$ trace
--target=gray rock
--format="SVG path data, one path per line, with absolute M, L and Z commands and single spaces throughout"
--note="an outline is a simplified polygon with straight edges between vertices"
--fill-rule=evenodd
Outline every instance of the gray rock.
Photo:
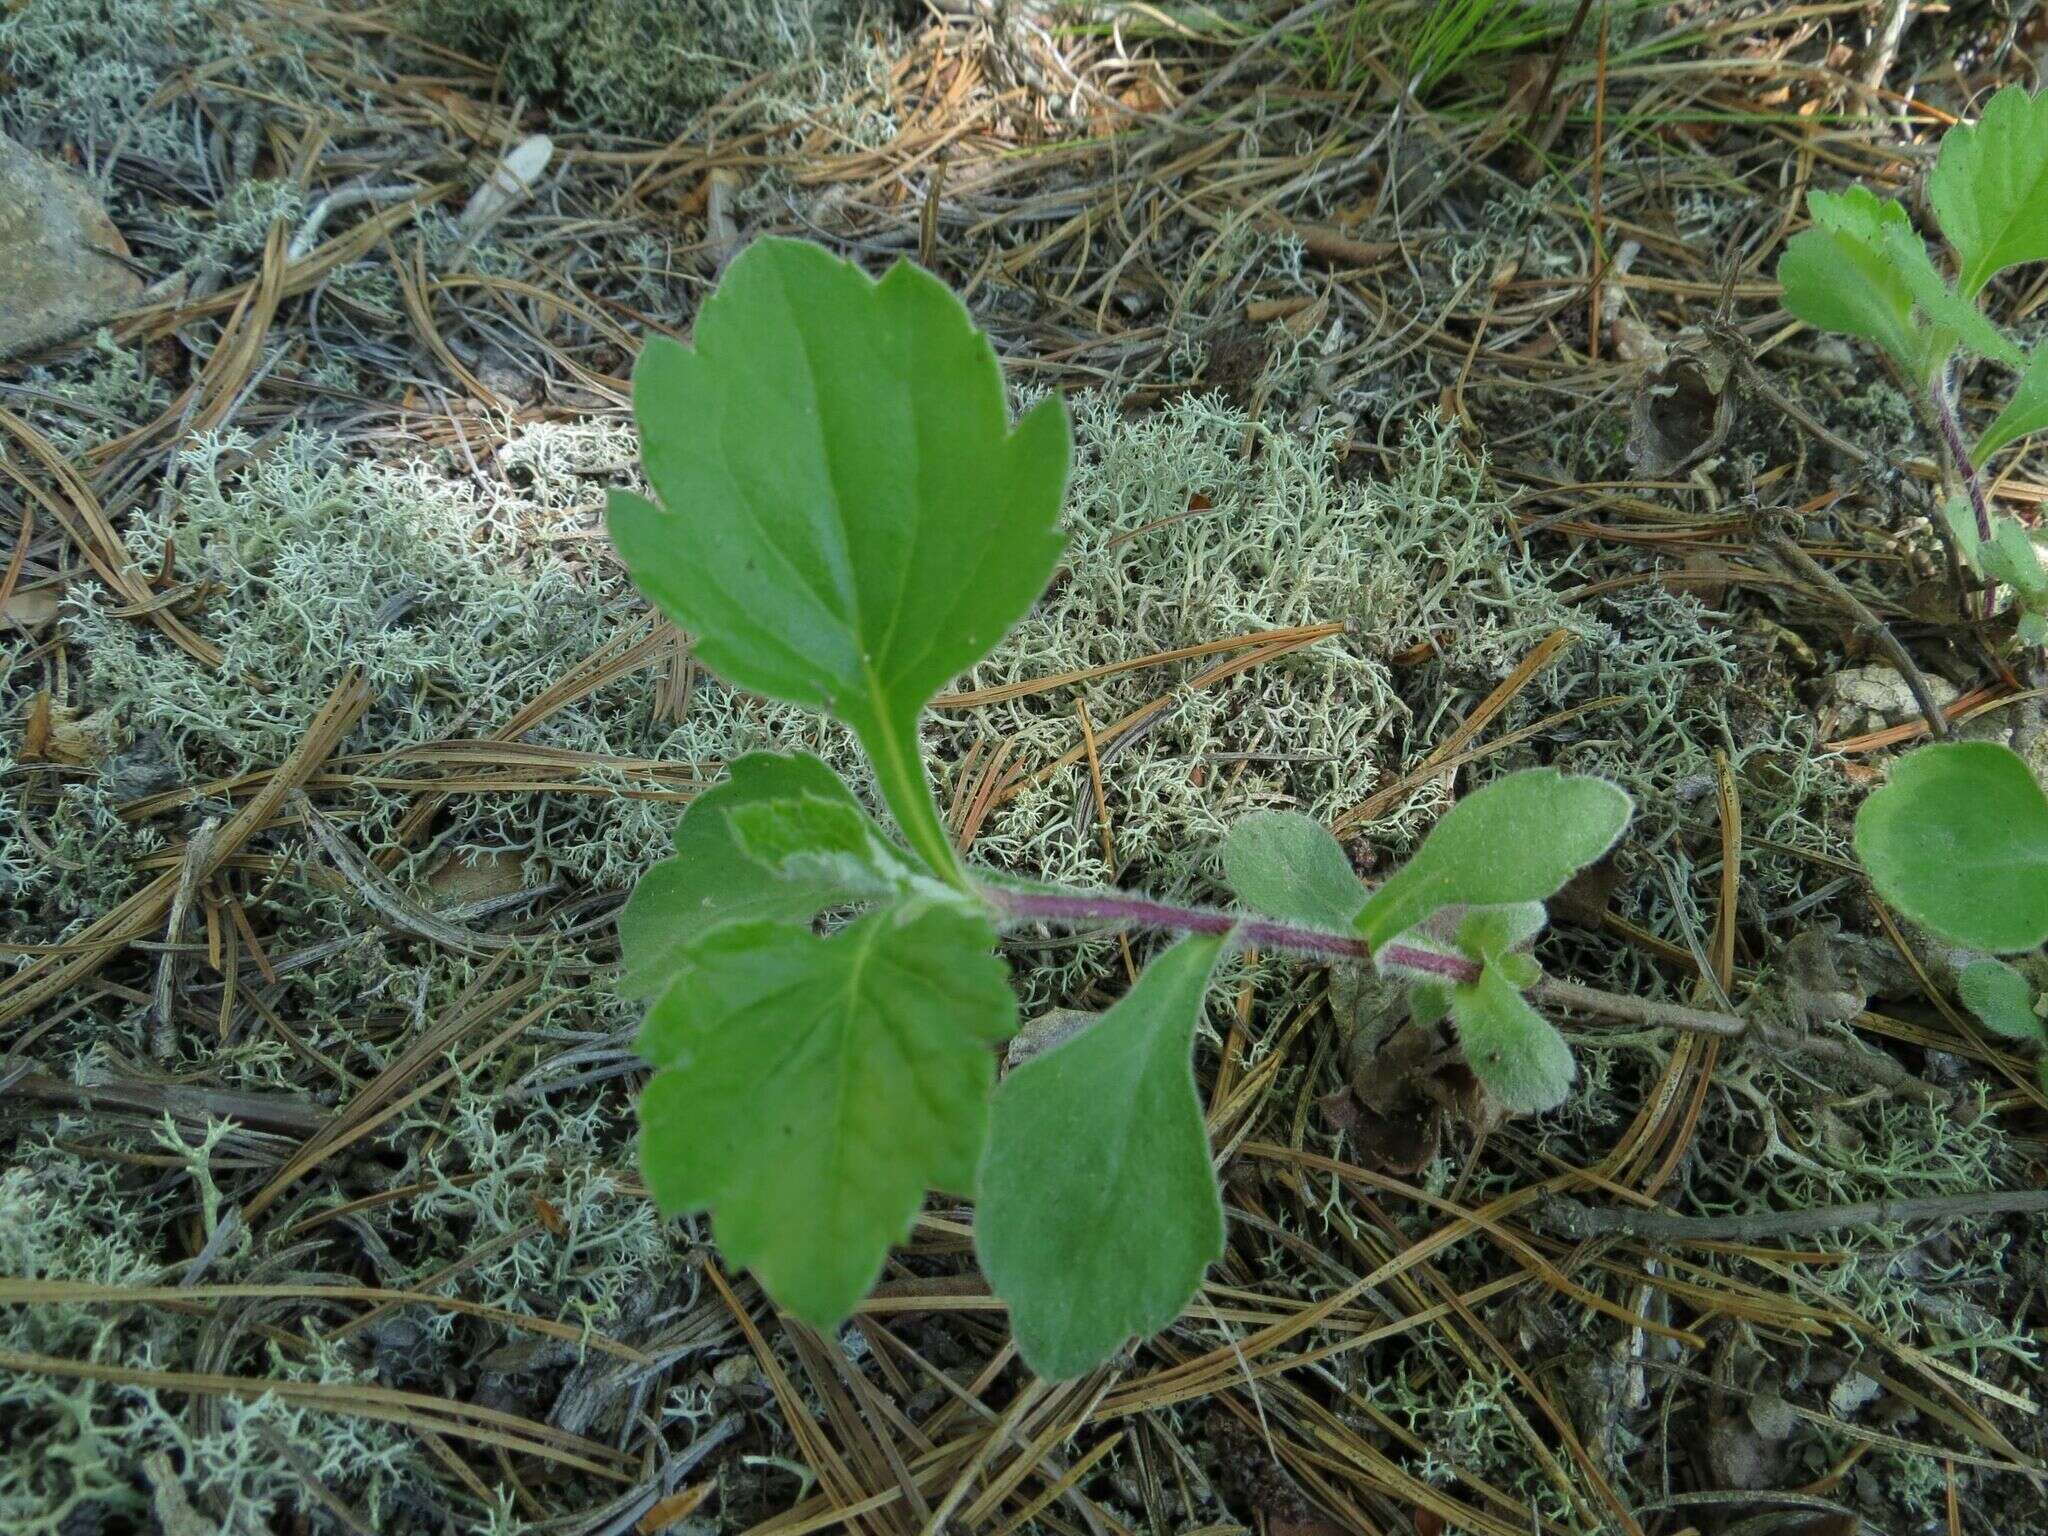
M 145 285 L 123 262 L 129 253 L 125 242 L 83 179 L 0 134 L 0 361 L 82 334 L 139 301 Z
M 1858 721 L 1870 727 L 1881 727 L 1920 717 L 1919 707 L 1906 680 L 1887 664 L 1874 663 L 1834 673 L 1830 683 L 1845 728 L 1853 728 Z M 1936 704 L 1945 708 L 1960 695 L 1957 686 L 1935 674 L 1926 679 Z

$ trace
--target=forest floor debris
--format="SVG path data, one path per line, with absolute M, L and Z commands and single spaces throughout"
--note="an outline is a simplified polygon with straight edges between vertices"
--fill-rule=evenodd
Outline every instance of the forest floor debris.
M 376 10 L 269 0 L 37 0 L 0 10 L 0 131 L 75 171 L 106 204 L 144 297 L 101 330 L 0 370 L 0 912 L 0 1418 L 0 1523 L 20 1532 L 199 1530 L 914 1532 L 945 1502 L 971 1531 L 2044 1532 L 2042 1098 L 2022 1064 L 1953 1007 L 1954 956 L 1874 914 L 1847 845 L 1857 799 L 1930 724 L 1860 617 L 1759 531 L 1777 528 L 1906 646 L 1944 719 L 2048 762 L 2040 690 L 1940 602 L 1939 455 L 1875 360 L 1788 322 L 1770 272 L 1808 186 L 1912 183 L 1944 126 L 1991 85 L 2028 76 L 2035 33 L 1965 7 L 1866 38 L 1859 5 L 825 5 L 439 0 Z M 1572 1016 L 1582 1079 L 1556 1115 L 1475 1128 L 1429 1062 L 1359 1098 L 1358 1065 L 1402 1060 L 1370 978 L 1248 960 L 1199 1057 L 1233 1237 L 1195 1310 L 1112 1370 L 1032 1396 L 970 1259 L 966 1210 L 935 1203 L 852 1330 L 828 1340 L 778 1318 L 690 1226 L 658 1223 L 632 1166 L 633 1010 L 611 995 L 612 915 L 686 800 L 743 750 L 803 745 L 856 772 L 851 746 L 811 719 L 724 687 L 630 593 L 602 535 L 604 488 L 637 479 L 627 380 L 640 335 L 680 333 L 737 242 L 771 231 L 940 271 L 997 338 L 1018 395 L 1068 394 L 1080 445 L 1064 573 L 1030 618 L 930 721 L 952 832 L 1004 868 L 1213 900 L 1220 829 L 1265 805 L 1326 818 L 1370 878 L 1472 784 L 1538 761 L 1616 777 L 1642 807 L 1626 845 L 1559 904 L 1553 973 L 1766 1024 L 1741 1039 Z M 1124 983 L 1114 940 L 1020 939 L 1010 957 L 1039 1011 L 1104 1007 Z M 1734 349 L 1714 385 L 1637 406 L 1680 353 Z M 484 221 L 461 213 L 537 133 L 552 151 Z M 1997 482 L 2010 511 L 2048 499 L 2036 455 Z M 638 30 L 654 12 L 713 41 L 684 60 Z M 719 44 L 774 15 L 768 53 Z

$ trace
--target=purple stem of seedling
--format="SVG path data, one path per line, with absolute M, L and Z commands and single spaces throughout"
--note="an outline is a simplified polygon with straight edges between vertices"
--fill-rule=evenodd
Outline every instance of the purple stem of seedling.
M 1466 958 L 1396 943 L 1374 948 L 1364 939 L 1214 909 L 1182 907 L 1121 894 L 1044 892 L 985 887 L 984 894 L 1013 917 L 1061 923 L 1111 923 L 1178 932 L 1236 936 L 1242 943 L 1323 958 L 1379 959 L 1381 963 L 1466 984 L 1478 978 L 1481 967 Z
M 1950 455 L 1963 481 L 1973 512 L 1980 542 L 1987 544 L 1992 540 L 1991 522 L 1980 479 L 1968 451 L 1954 407 L 1949 398 L 1946 376 L 1936 378 L 1930 393 L 1936 418 Z

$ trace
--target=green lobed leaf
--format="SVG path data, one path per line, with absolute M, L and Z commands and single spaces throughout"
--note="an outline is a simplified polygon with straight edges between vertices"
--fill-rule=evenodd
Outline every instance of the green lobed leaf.
M 1223 845 L 1222 858 L 1227 883 L 1243 905 L 1261 915 L 1338 932 L 1349 931 L 1368 899 L 1368 890 L 1353 869 L 1341 845 L 1325 826 L 1309 817 L 1292 812 L 1266 811 L 1249 815 L 1231 828 Z
M 624 962 L 618 988 L 627 997 L 652 998 L 669 988 L 687 966 L 686 951 L 705 934 L 723 923 L 757 920 L 806 921 L 831 908 L 852 903 L 865 894 L 817 871 L 768 868 L 744 853 L 734 835 L 733 814 L 751 805 L 806 798 L 837 804 L 867 824 L 879 841 L 881 834 L 831 768 L 813 755 L 750 753 L 732 762 L 727 779 L 690 801 L 672 835 L 677 854 L 645 870 L 617 921 Z
M 994 1061 L 990 1047 L 1015 1031 L 1016 1007 L 987 921 L 948 904 L 878 910 L 823 938 L 796 924 L 759 922 L 718 927 L 691 948 L 687 983 L 671 988 L 651 1010 L 636 1047 L 658 1070 L 641 1096 L 640 1165 L 664 1215 L 710 1209 L 717 1243 L 732 1262 L 746 1266 L 779 1304 L 820 1330 L 838 1326 L 874 1284 L 890 1246 L 905 1237 L 928 1188 L 968 1193 L 985 1143 Z
M 1603 856 L 1624 831 L 1633 809 L 1627 793 L 1598 778 L 1565 775 L 1553 769 L 1531 769 L 1508 776 L 1465 797 L 1440 820 L 1411 859 L 1376 890 L 1356 920 L 1355 929 L 1376 948 L 1446 906 L 1542 901 L 1560 889 L 1578 870 Z
M 2048 1027 L 2036 1012 L 2033 987 L 2023 973 L 2001 960 L 1985 958 L 1966 966 L 1959 976 L 1958 989 L 1963 1002 L 1989 1030 L 2006 1039 L 2028 1044 L 2040 1044 L 2048 1035 Z
M 1956 942 L 1995 952 L 2024 951 L 2048 939 L 2048 798 L 2020 756 L 1993 742 L 1964 742 L 1927 745 L 1895 764 L 1888 782 L 1866 800 L 1856 816 L 1855 847 L 1880 895 L 1909 918 Z
M 1917 241 L 1904 207 L 1894 201 L 1879 198 L 1867 188 L 1857 184 L 1841 194 L 1814 192 L 1807 199 L 1813 225 L 1788 241 L 1776 268 L 1787 311 L 1821 330 L 1864 338 L 1884 348 L 1913 378 L 1923 376 L 1931 362 L 1928 329 L 1914 317 L 1914 295 L 1888 247 L 1897 231 Z
M 1975 450 L 1975 463 L 1981 467 L 2000 449 L 2023 438 L 2048 428 L 2048 348 L 2042 348 L 2028 361 L 2005 407 L 1979 440 Z
M 622 490 L 611 493 L 608 526 L 636 585 L 694 637 L 698 655 L 730 683 L 837 716 L 859 735 L 898 824 L 934 872 L 954 877 L 958 863 L 934 810 L 918 755 L 916 728 L 922 706 L 944 683 L 982 658 L 1044 589 L 1062 544 L 1056 529 L 1072 449 L 1063 405 L 1049 397 L 1012 428 L 994 350 L 940 280 L 901 261 L 878 282 L 810 243 L 764 238 L 740 253 L 696 318 L 692 347 L 651 339 L 636 366 L 634 392 L 645 468 L 661 506 Z
M 1495 1100 L 1516 1113 L 1541 1113 L 1563 1102 L 1575 1075 L 1575 1064 L 1568 1045 L 1558 1030 L 1535 1010 L 1499 965 L 1488 962 L 1475 982 L 1450 988 L 1450 1009 L 1468 1065 Z
M 1904 282 L 1919 312 L 1935 327 L 1962 342 L 1969 350 L 2017 369 L 2025 365 L 2025 353 L 1989 320 L 1978 306 L 1952 289 L 1934 265 L 1925 242 L 1907 220 L 1888 222 L 1883 229 L 1882 250 Z M 1936 341 L 1937 352 L 1948 352 L 1946 341 Z
M 996 1093 L 977 1206 L 976 1246 L 991 1287 L 1008 1303 L 1014 1339 L 1026 1364 L 1048 1380 L 1077 1376 L 1108 1358 L 1129 1339 L 1163 1329 L 1183 1311 L 1224 1244 L 1223 1214 L 1191 1063 L 1192 1038 L 1222 939 L 1185 938 L 1149 965 L 1128 994 L 1087 1030 L 1010 1072 Z
M 2048 258 L 2048 95 L 2031 96 L 2015 85 L 1995 93 L 1975 124 L 1958 125 L 1947 132 L 1928 182 L 1928 194 L 1944 234 L 1958 254 L 1960 292 L 1973 299 L 1993 275 L 2015 264 Z
M 729 817 L 735 842 L 748 858 L 786 881 L 807 883 L 844 892 L 849 899 L 909 898 L 957 899 L 960 893 L 934 879 L 885 836 L 868 814 L 849 798 L 807 795 L 795 798 L 759 801 L 734 808 Z

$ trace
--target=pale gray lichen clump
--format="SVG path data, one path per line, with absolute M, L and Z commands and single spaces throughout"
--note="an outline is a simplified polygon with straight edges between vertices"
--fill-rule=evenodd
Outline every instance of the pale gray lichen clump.
M 151 1494 L 136 1470 L 155 1454 L 168 1457 L 168 1478 L 195 1499 L 232 1512 L 224 1531 L 243 1536 L 269 1531 L 280 1506 L 302 1500 L 308 1475 L 345 1487 L 382 1525 L 400 1504 L 407 1481 L 424 1477 L 418 1445 L 402 1426 L 353 1417 L 274 1395 L 207 1397 L 197 1412 L 184 1394 L 12 1369 L 0 1372 L 0 1423 L 7 1425 L 0 1457 L 0 1527 L 23 1536 L 58 1536 L 147 1525 Z M 151 1257 L 159 1222 L 178 1208 L 170 1180 L 153 1197 L 128 1186 L 115 1163 L 89 1161 L 56 1143 L 88 1129 L 77 1121 L 59 1126 L 57 1139 L 23 1147 L 15 1164 L 0 1172 L 0 1272 L 12 1279 L 131 1287 L 175 1283 L 176 1276 Z M 0 1310 L 0 1347 L 19 1353 L 149 1371 L 190 1371 L 227 1342 L 206 1316 L 151 1307 L 63 1302 Z M 276 1378 L 345 1388 L 365 1376 L 335 1345 L 307 1338 L 293 1348 L 271 1347 L 267 1370 Z
M 662 138 L 679 133 L 691 117 L 757 76 L 801 77 L 811 107 L 831 100 L 833 78 L 859 44 L 858 27 L 866 8 L 854 0 L 494 0 L 413 0 L 419 33 L 499 67 L 505 96 L 555 106 L 565 120 Z
M 29 0 L 0 8 L 0 55 L 10 79 L 0 98 L 0 129 L 41 147 L 58 134 L 68 135 L 92 148 L 105 149 L 123 141 L 140 152 L 177 152 L 168 140 L 160 140 L 150 110 L 168 74 L 185 59 L 195 31 L 203 25 L 205 7 L 197 0 Z

